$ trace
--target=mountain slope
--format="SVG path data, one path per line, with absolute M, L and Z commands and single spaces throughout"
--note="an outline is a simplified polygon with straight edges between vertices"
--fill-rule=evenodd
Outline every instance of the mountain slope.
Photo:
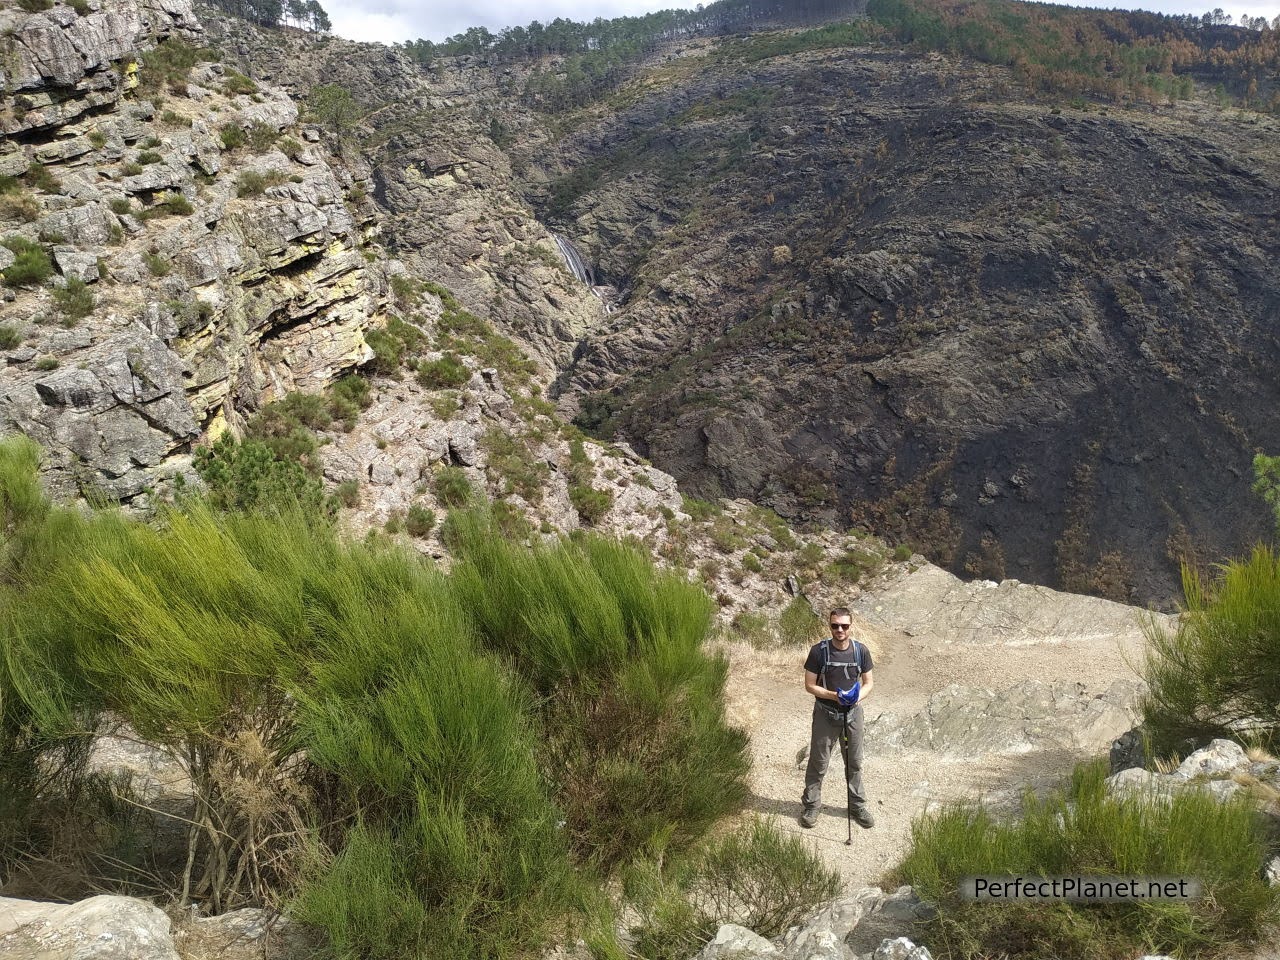
M 1251 457 L 1276 434 L 1275 325 L 1280 317 L 1277 120 L 1196 101 L 1151 110 L 1035 102 L 1005 71 L 964 60 L 875 47 L 801 52 L 755 61 L 721 45 L 694 46 L 682 59 L 650 69 L 606 105 L 575 114 L 576 129 L 558 144 L 559 171 L 530 194 L 589 251 L 601 276 L 629 292 L 624 308 L 584 344 L 561 384 L 603 434 L 617 430 L 697 493 L 750 497 L 794 518 L 858 523 L 915 544 L 956 571 L 1013 576 L 1126 598 L 1168 597 L 1181 559 L 1191 553 L 1214 560 L 1264 533 L 1262 513 L 1249 490 Z

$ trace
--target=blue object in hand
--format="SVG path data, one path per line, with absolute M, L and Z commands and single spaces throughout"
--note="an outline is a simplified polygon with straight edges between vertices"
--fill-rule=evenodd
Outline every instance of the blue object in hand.
M 844 706 L 852 706 L 857 704 L 860 692 L 860 681 L 855 683 L 847 690 L 837 690 L 837 694 L 839 703 Z

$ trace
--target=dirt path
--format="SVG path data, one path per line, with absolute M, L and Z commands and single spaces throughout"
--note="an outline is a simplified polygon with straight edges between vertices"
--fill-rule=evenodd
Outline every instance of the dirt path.
M 875 659 L 875 691 L 865 705 L 868 724 L 884 713 L 908 718 L 926 709 L 930 696 L 953 684 L 1001 691 L 1022 681 L 1072 681 L 1084 685 L 1080 697 L 1088 699 L 1121 678 L 1132 678 L 1143 644 L 1139 610 L 1030 587 L 985 594 L 930 568 L 928 577 L 906 576 L 861 599 L 854 619 L 859 638 L 870 645 Z M 812 839 L 819 854 L 841 872 L 849 889 L 874 884 L 907 852 L 911 822 L 931 803 L 964 799 L 1015 800 L 1026 786 L 1043 787 L 1060 784 L 1077 761 L 1104 752 L 1109 740 L 1129 725 L 1121 719 L 1114 731 L 1091 731 L 1092 747 L 1052 742 L 1018 753 L 971 753 L 965 757 L 930 749 L 890 748 L 868 736 L 864 778 L 877 822 L 869 831 L 854 825 L 853 846 L 846 846 L 846 813 L 838 754 L 824 782 L 824 812 L 815 828 L 806 831 L 797 824 L 804 773 L 797 756 L 808 743 L 812 699 L 804 693 L 801 667 L 807 647 L 798 646 L 762 652 L 740 643 L 725 645 L 733 664 L 729 711 L 731 720 L 752 732 L 753 769 L 750 784 L 754 811 L 774 818 L 783 829 Z

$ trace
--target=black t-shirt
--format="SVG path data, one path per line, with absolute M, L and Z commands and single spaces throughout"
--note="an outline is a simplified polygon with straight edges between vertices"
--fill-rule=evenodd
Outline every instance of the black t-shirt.
M 805 671 L 817 674 L 819 686 L 829 690 L 847 689 L 860 680 L 861 675 L 874 669 L 872 659 L 868 646 L 855 640 L 844 650 L 839 650 L 830 639 L 811 647 L 805 663 Z M 824 643 L 827 649 L 825 656 L 823 651 Z M 824 673 L 823 668 L 824 660 L 827 665 Z

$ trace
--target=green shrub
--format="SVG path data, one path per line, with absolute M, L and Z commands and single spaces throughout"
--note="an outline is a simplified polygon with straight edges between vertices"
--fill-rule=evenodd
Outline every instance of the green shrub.
M 707 521 L 723 514 L 723 507 L 718 503 L 699 499 L 682 494 L 682 509 L 695 521 Z
M 358 420 L 360 411 L 368 408 L 372 402 L 372 389 L 367 379 L 357 374 L 351 374 L 344 377 L 329 389 L 329 411 L 333 420 L 342 421 L 343 429 L 349 432 L 353 430 Z
M 250 124 L 246 136 L 250 150 L 255 153 L 263 153 L 271 149 L 275 144 L 280 132 L 274 127 L 261 121 L 255 120 Z
M 448 543 L 460 560 L 452 575 L 467 608 L 478 613 L 476 626 L 484 644 L 513 669 L 540 699 L 542 723 L 541 756 L 567 821 L 566 830 L 579 858 L 604 867 L 625 861 L 664 841 L 677 851 L 702 836 L 716 819 L 740 807 L 746 798 L 747 736 L 725 724 L 722 694 L 728 664 L 708 656 L 701 647 L 712 626 L 713 604 L 703 591 L 674 573 L 656 571 L 650 558 L 630 546 L 593 535 L 527 551 L 503 537 L 484 514 L 451 513 Z
M 49 193 L 56 194 L 61 192 L 62 186 L 60 182 L 45 165 L 37 161 L 33 161 L 29 166 L 24 176 L 25 181 L 32 187 Z
M 237 149 L 244 145 L 246 139 L 243 129 L 235 123 L 229 123 L 222 126 L 219 132 L 219 136 L 224 149 L 229 151 Z
M 66 320 L 71 324 L 92 312 L 95 302 L 94 294 L 86 283 L 76 278 L 69 278 L 63 286 L 53 288 L 52 293 L 53 299 Z
M 389 318 L 385 327 L 366 332 L 366 341 L 376 356 L 370 365 L 375 372 L 387 375 L 396 375 L 404 362 L 420 350 L 427 338 L 420 328 L 393 315 Z
M 698 953 L 724 923 L 737 924 L 770 939 L 777 938 L 809 912 L 839 895 L 842 885 L 839 873 L 825 866 L 805 842 L 760 819 L 753 819 L 747 828 L 740 827 L 716 841 L 707 842 L 684 857 L 646 861 L 627 871 L 625 893 L 641 920 L 632 930 L 634 954 L 647 960 L 686 960 Z
M 17 329 L 11 324 L 5 323 L 0 325 L 0 349 L 7 350 L 15 348 L 22 342 L 22 338 Z
M 396 274 L 389 279 L 392 292 L 400 308 L 406 311 L 412 311 L 420 305 L 422 298 L 423 283 L 413 278 L 402 274 Z
M 152 150 L 143 150 L 137 155 L 136 162 L 141 165 L 149 165 L 161 162 L 163 159 L 162 155 Z
M 427 537 L 435 526 L 435 512 L 423 505 L 415 503 L 408 508 L 405 518 L 405 527 L 410 536 L 417 538 Z
M 524 542 L 533 534 L 533 526 L 523 512 L 513 503 L 504 500 L 500 500 L 490 505 L 491 513 L 496 530 L 507 540 L 513 542 Z
M 298 462 L 277 456 L 272 447 L 261 441 L 249 438 L 239 442 L 226 433 L 211 446 L 198 449 L 194 458 L 195 468 L 207 487 L 210 501 L 217 509 L 227 511 L 260 511 L 276 512 L 298 506 L 317 515 L 326 515 L 322 483 Z
M 821 544 L 815 541 L 811 541 L 804 544 L 799 550 L 796 556 L 796 562 L 802 569 L 817 571 L 825 560 L 825 552 Z
M 308 469 L 316 467 L 312 458 L 319 445 L 313 431 L 328 426 L 331 416 L 325 399 L 321 396 L 296 392 L 288 395 L 282 400 L 265 405 L 248 423 L 247 435 L 266 444 L 279 459 L 298 462 Z
M 279 185 L 287 181 L 287 175 L 276 169 L 263 171 L 249 170 L 242 171 L 237 180 L 237 197 L 257 196 L 263 194 L 267 188 Z
M 166 109 L 161 115 L 161 122 L 167 125 L 176 127 L 189 125 L 189 121 L 184 120 L 181 116 L 171 109 Z
M 422 386 L 428 389 L 456 388 L 464 385 L 470 381 L 472 375 L 470 369 L 466 367 L 458 357 L 451 353 L 447 353 L 437 360 L 421 363 L 418 368 L 417 379 Z
M 332 421 L 332 413 L 328 401 L 323 396 L 295 391 L 288 394 L 281 400 L 268 406 L 283 415 L 312 430 L 328 429 Z
M 166 301 L 165 306 L 181 324 L 181 330 L 185 333 L 202 329 L 207 326 L 214 313 L 213 304 L 196 298 L 187 301 L 176 299 Z
M 28 191 L 20 188 L 16 191 L 0 193 L 0 220 L 15 220 L 21 222 L 33 222 L 41 216 L 43 209 L 38 199 Z
M 224 79 L 224 91 L 229 95 L 247 95 L 259 92 L 255 82 L 248 77 L 234 70 L 227 70 Z
M 469 503 L 474 495 L 474 491 L 465 473 L 461 468 L 453 467 L 446 467 L 438 472 L 435 476 L 433 486 L 436 497 L 447 506 L 454 507 L 462 507 Z
M 44 248 L 21 237 L 11 236 L 0 242 L 15 255 L 14 262 L 3 271 L 5 283 L 10 286 L 35 286 L 47 280 L 53 274 L 53 264 L 47 252 Z
M 92 146 L 96 149 L 101 149 L 106 145 L 107 139 L 104 133 L 98 129 L 94 129 L 87 134 L 87 138 Z
M 733 638 L 747 641 L 755 648 L 760 649 L 770 645 L 773 638 L 769 617 L 763 614 L 740 611 L 734 618 L 731 624 Z
M 1280 557 L 1270 547 L 1257 547 L 1248 559 L 1227 563 L 1213 581 L 1207 582 L 1191 568 L 1184 568 L 1183 581 L 1186 611 L 1172 634 L 1149 622 L 1147 631 L 1150 647 L 1142 671 L 1149 688 L 1142 702 L 1143 721 L 1157 753 L 1186 753 L 1188 742 L 1200 743 L 1215 737 L 1236 738 L 1241 729 L 1271 748 L 1280 742 Z
M 365 332 L 365 340 L 374 354 L 374 359 L 370 362 L 370 366 L 376 373 L 389 374 L 393 373 L 399 369 L 404 353 L 404 344 L 398 339 L 385 330 L 373 329 Z
M 52 8 L 53 4 L 53 0 L 18 0 L 18 6 L 25 11 L 33 13 L 44 11 Z
M 181 95 L 186 94 L 186 79 L 192 68 L 199 62 L 216 61 L 217 55 L 207 48 L 195 48 L 179 39 L 171 37 L 166 39 L 141 55 L 138 91 L 142 95 L 156 100 L 166 90 Z
M 742 564 L 745 570 L 751 573 L 758 574 L 763 573 L 763 565 L 759 557 L 753 553 L 747 552 L 743 557 Z
M 13 605 L 22 614 L 20 646 L 6 647 L 22 665 L 29 713 L 48 725 L 75 723 L 87 708 L 127 719 L 151 742 L 187 760 L 201 810 L 228 829 L 209 831 L 193 823 L 190 844 L 197 880 L 207 867 L 210 881 L 202 893 L 214 910 L 269 894 L 293 901 L 299 918 L 319 926 L 337 955 L 369 957 L 490 957 L 538 955 L 575 906 L 576 888 L 548 786 L 537 765 L 530 699 L 500 663 L 485 655 L 447 580 L 410 554 L 388 547 L 342 546 L 331 531 L 298 512 L 217 517 L 193 502 L 154 529 L 109 513 L 83 518 L 58 510 L 41 528 L 71 528 L 58 553 L 40 547 L 46 566 Z
M 535 457 L 527 442 L 499 426 L 494 426 L 487 431 L 482 439 L 482 444 L 488 455 L 489 470 L 504 481 L 504 494 L 515 493 L 534 506 L 542 501 L 543 486 L 551 470 L 545 460 Z
M 796 596 L 784 609 L 779 618 L 778 629 L 780 642 L 785 645 L 810 645 L 822 639 L 824 635 L 824 620 L 815 614 L 808 601 L 801 596 Z
M 726 554 L 732 553 L 746 545 L 742 535 L 732 518 L 722 515 L 716 519 L 708 533 L 711 540 L 719 552 Z
M 302 153 L 304 149 L 303 145 L 296 139 L 290 136 L 285 136 L 277 145 L 279 150 L 291 159 L 296 159 L 298 155 Z
M 835 579 L 851 583 L 856 583 L 879 572 L 883 565 L 883 558 L 873 550 L 855 547 L 846 550 L 831 563 L 830 572 Z
M 600 922 L 601 895 L 588 893 L 570 857 L 607 867 L 645 844 L 677 854 L 746 798 L 747 740 L 724 725 L 722 695 L 727 666 L 700 649 L 712 619 L 707 597 L 630 548 L 590 538 L 531 553 L 505 541 L 492 518 L 451 513 L 458 559 L 448 576 L 381 537 L 356 545 L 340 540 L 316 498 L 299 497 L 287 474 L 309 486 L 311 478 L 260 444 L 223 437 L 195 458 L 213 491 L 234 497 L 225 515 L 186 495 L 152 527 L 115 512 L 52 508 L 39 492 L 35 446 L 18 440 L 0 444 L 0 601 L 6 631 L 0 664 L 0 856 L 49 857 L 48 834 L 30 827 L 34 776 L 67 807 L 75 771 L 55 750 L 73 736 L 84 756 L 97 715 L 122 720 L 187 766 L 200 809 L 219 829 L 192 822 L 187 843 L 163 883 L 188 860 L 200 899 L 219 912 L 247 902 L 274 902 L 323 933 L 325 955 L 377 958 L 539 957 L 582 918 Z M 65 824 L 46 818 L 44 825 L 68 843 Z M 752 875 L 739 854 L 731 872 Z
M 339 138 L 344 137 L 354 126 L 360 118 L 362 111 L 348 90 L 336 84 L 316 86 L 308 97 L 308 112 L 311 118 L 322 125 L 327 126 Z
M 133 206 L 131 200 L 126 197 L 115 197 L 110 200 L 109 205 L 111 210 L 118 215 L 127 215 L 133 212 Z
M 586 483 L 571 484 L 568 492 L 570 501 L 577 511 L 582 522 L 594 526 L 607 514 L 613 503 L 613 495 L 610 491 L 596 488 Z
M 904 562 L 910 559 L 913 555 L 914 551 L 908 544 L 900 544 L 893 550 L 893 559 L 898 562 Z
M 42 357 L 36 362 L 35 367 L 36 371 L 45 372 L 51 371 L 59 367 L 59 361 L 53 356 L 46 355 Z
M 446 421 L 452 418 L 460 409 L 460 394 L 456 391 L 442 391 L 433 394 L 426 399 L 433 413 L 438 419 Z
M 142 174 L 143 170 L 142 166 L 135 162 L 130 161 L 123 164 L 122 167 L 122 173 L 126 176 L 132 177 Z
M 138 214 L 139 219 L 147 221 L 173 215 L 187 216 L 194 212 L 194 206 L 179 192 L 168 192 L 158 201 Z
M 1216 954 L 1253 937 L 1275 914 L 1277 895 L 1260 876 L 1268 852 L 1264 830 L 1248 800 L 1221 803 L 1205 791 L 1185 790 L 1166 800 L 1148 794 L 1108 795 L 1105 785 L 1106 767 L 1105 760 L 1076 770 L 1069 797 L 1024 798 L 1022 819 L 1004 823 L 980 808 L 957 807 L 913 823 L 911 848 L 898 873 L 922 897 L 939 905 L 939 917 L 921 928 L 924 943 L 944 956 L 965 957 L 1000 955 L 1015 958 L 1127 957 L 1156 952 L 1184 956 Z M 1188 902 L 1158 901 L 1082 904 L 1069 902 L 1000 904 L 962 900 L 959 892 L 962 879 L 975 876 L 1076 876 L 1197 877 L 1205 886 L 1203 899 Z
M 349 480 L 339 483 L 335 489 L 334 496 L 341 505 L 349 509 L 353 509 L 361 503 L 361 487 L 358 480 Z
M 158 253 L 149 252 L 143 255 L 143 260 L 149 271 L 154 277 L 161 277 L 165 276 L 170 272 L 171 266 L 168 258 Z

